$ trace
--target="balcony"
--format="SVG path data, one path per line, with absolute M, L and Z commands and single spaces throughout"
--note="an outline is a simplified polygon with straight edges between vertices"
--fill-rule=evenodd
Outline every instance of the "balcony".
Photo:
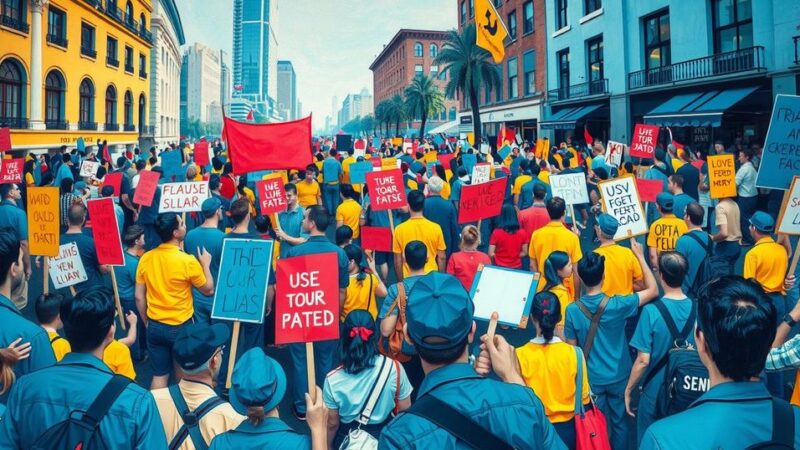
M 106 62 L 109 65 L 115 67 L 119 67 L 119 60 L 111 57 L 107 57 Z
M 46 120 L 45 125 L 46 129 L 51 130 L 69 130 L 69 122 L 60 120 Z
M 119 22 L 122 22 L 123 17 L 124 17 L 123 13 L 121 9 L 112 5 L 107 5 L 106 9 L 105 10 L 106 14 L 114 19 Z
M 47 34 L 47 42 L 58 46 L 63 48 L 67 48 L 68 44 L 68 40 L 65 37 L 52 34 Z
M 125 27 L 135 35 L 138 31 L 139 26 L 137 21 L 136 21 L 131 17 L 125 17 L 123 23 Z
M 147 72 L 144 70 L 140 70 L 139 73 L 139 77 L 142 78 L 146 79 L 147 77 Z
M 139 32 L 140 37 L 141 37 L 146 41 L 151 44 L 153 44 L 153 37 L 152 32 L 148 30 L 143 26 L 141 26 Z
M 115 123 L 105 123 L 104 126 L 104 130 L 107 131 L 119 131 L 119 124 Z
M 0 22 L 3 26 L 17 30 L 25 33 L 29 33 L 29 25 L 23 20 L 19 20 L 13 17 L 3 14 L 5 15 L 0 16 Z
M 634 89 L 690 81 L 765 69 L 764 63 L 764 47 L 756 46 L 729 52 L 722 53 L 645 70 L 629 73 L 628 78 L 628 89 Z
M 7 127 L 13 129 L 27 129 L 29 126 L 28 119 L 23 117 L 0 117 L 0 128 Z
M 97 130 L 98 126 L 97 122 L 86 122 L 80 121 L 79 123 L 78 121 L 78 126 L 79 130 Z
M 143 125 L 145 126 L 141 126 L 139 130 L 139 134 L 142 136 L 153 136 L 155 131 L 155 127 L 152 125 Z
M 796 64 L 800 64 L 800 36 L 795 36 L 794 38 L 793 36 L 794 48 L 794 63 Z
M 137 131 L 136 130 L 136 126 L 133 124 L 124 124 L 123 127 L 124 131 L 129 132 Z
M 84 0 L 84 1 L 92 6 L 97 9 L 102 11 L 103 9 L 101 0 Z
M 591 96 L 608 94 L 608 79 L 603 79 L 582 83 L 548 91 L 548 102 L 554 102 Z
M 96 58 L 97 53 L 94 49 L 82 46 L 81 47 L 81 54 L 88 57 L 92 58 Z

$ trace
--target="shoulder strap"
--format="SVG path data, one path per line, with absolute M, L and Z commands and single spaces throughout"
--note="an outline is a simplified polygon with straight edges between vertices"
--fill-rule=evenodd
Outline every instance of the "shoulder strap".
M 407 412 L 426 419 L 473 448 L 478 449 L 510 450 L 514 448 L 480 424 L 471 419 L 449 405 L 430 394 L 418 398 Z
M 711 244 L 712 242 L 710 238 L 709 239 L 707 243 L 703 243 L 698 236 L 697 236 L 692 232 L 684 234 L 694 240 L 705 249 L 707 254 L 711 254 Z
M 772 435 L 771 442 L 784 445 L 788 448 L 794 448 L 795 422 L 793 408 L 791 404 L 781 399 L 772 398 Z
M 127 377 L 119 375 L 113 375 L 100 392 L 84 414 L 82 420 L 88 423 L 94 428 L 98 426 L 102 419 L 103 419 L 119 396 L 132 381 Z
M 208 447 L 199 429 L 199 422 L 202 417 L 225 401 L 217 396 L 212 397 L 206 400 L 193 411 L 189 411 L 178 385 L 174 384 L 169 387 L 169 393 L 175 405 L 181 416 L 183 423 L 169 444 L 169 449 L 174 450 L 180 447 L 189 435 L 196 450 L 207 450 Z
M 50 339 L 50 343 L 52 344 L 57 341 L 61 339 L 63 339 L 60 335 L 56 334 L 55 336 Z
M 578 306 L 591 322 L 589 329 L 586 336 L 586 340 L 582 347 L 583 351 L 587 360 L 588 360 L 599 325 L 600 320 L 610 299 L 608 296 L 604 296 L 598 307 L 596 312 L 592 315 L 580 299 L 577 303 Z
M 378 373 L 359 415 L 358 422 L 363 425 L 368 425 L 372 412 L 385 387 L 391 371 L 391 363 L 389 363 L 389 358 L 383 356 L 381 365 Z
M 677 327 L 671 315 L 664 304 L 660 299 L 652 303 L 658 310 L 665 322 L 670 332 L 673 343 L 681 337 L 684 341 L 688 341 L 689 335 L 695 323 L 696 317 L 696 305 L 693 301 L 689 300 L 692 304 L 690 314 L 682 330 L 678 331 Z M 646 386 L 664 367 L 667 363 L 669 355 L 669 349 L 648 372 L 641 386 Z
M 373 295 L 373 289 L 372 291 L 373 283 L 373 277 L 372 279 L 373 274 L 369 273 L 367 275 L 369 279 L 368 301 L 367 307 L 366 309 L 369 313 Z
M 582 414 L 584 410 L 582 400 L 583 372 L 582 356 L 582 352 L 581 347 L 575 346 L 575 350 L 577 363 L 576 386 L 575 393 L 575 402 L 574 413 L 575 415 Z
M 405 318 L 405 313 L 407 302 L 407 295 L 404 283 L 405 281 L 398 283 L 398 294 L 396 300 L 399 309 L 399 313 Z

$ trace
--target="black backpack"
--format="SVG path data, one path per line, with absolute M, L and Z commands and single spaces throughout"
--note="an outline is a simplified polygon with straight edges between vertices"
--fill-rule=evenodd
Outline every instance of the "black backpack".
M 757 443 L 747 447 L 745 450 L 775 450 L 794 449 L 795 431 L 795 418 L 793 406 L 784 400 L 775 398 L 772 398 L 772 432 L 770 441 Z
M 704 244 L 701 240 L 693 231 L 684 235 L 695 241 L 706 250 L 706 257 L 701 261 L 697 271 L 687 293 L 688 297 L 694 300 L 697 299 L 704 286 L 712 280 L 730 274 L 730 263 L 724 258 L 718 257 L 713 255 L 713 241 L 708 236 L 708 242 Z
M 48 428 L 35 442 L 31 448 L 33 450 L 111 450 L 101 434 L 99 425 L 119 396 L 132 381 L 127 377 L 119 375 L 113 375 L 86 411 L 76 410 L 71 411 L 67 419 Z

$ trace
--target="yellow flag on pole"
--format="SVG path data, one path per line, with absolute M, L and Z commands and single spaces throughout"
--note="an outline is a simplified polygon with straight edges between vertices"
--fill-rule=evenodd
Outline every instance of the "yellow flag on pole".
M 501 63 L 504 57 L 504 40 L 508 36 L 508 32 L 502 20 L 490 0 L 474 0 L 474 7 L 477 39 L 476 43 L 479 47 L 483 48 L 490 52 L 496 64 Z

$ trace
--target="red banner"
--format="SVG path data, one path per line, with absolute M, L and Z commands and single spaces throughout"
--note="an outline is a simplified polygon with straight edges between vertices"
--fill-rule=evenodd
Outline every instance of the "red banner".
M 475 185 L 463 185 L 459 205 L 459 212 L 458 223 L 461 224 L 472 222 L 483 219 L 494 217 L 500 214 L 505 195 L 506 186 L 508 178 L 504 177 Z
M 392 253 L 392 230 L 387 227 L 375 227 L 363 226 L 361 229 L 361 242 L 363 250 L 372 250 Z
M 276 278 L 277 284 L 276 303 L 276 344 L 299 343 L 339 339 L 339 310 L 338 259 L 336 253 L 325 253 L 279 259 L 277 263 Z
M 279 212 L 285 211 L 288 207 L 283 179 L 279 177 L 271 179 L 257 181 L 256 186 L 257 196 L 260 208 L 261 214 L 267 216 Z
M 23 179 L 24 162 L 24 158 L 16 158 L 14 159 L 3 159 L 0 163 L 0 184 L 17 183 L 21 183 Z
M 640 201 L 645 202 L 656 202 L 656 196 L 663 191 L 663 182 L 659 180 L 654 180 L 638 179 L 637 177 L 636 181 L 637 189 L 639 193 Z
M 258 124 L 239 122 L 224 116 L 224 133 L 228 144 L 229 154 L 235 174 L 239 175 L 244 173 L 262 170 L 274 170 L 303 169 L 313 162 L 311 143 L 311 116 L 303 119 L 282 123 Z
M 12 150 L 12 147 L 10 135 L 10 128 L 6 127 L 2 127 L 0 130 L 0 152 L 3 152 Z
M 636 124 L 629 152 L 630 156 L 636 158 L 653 158 L 657 142 L 660 127 L 652 125 Z
M 450 170 L 450 161 L 457 156 L 453 153 L 449 153 L 447 154 L 439 154 L 438 153 L 437 158 L 439 162 L 446 170 Z
M 135 190 L 133 200 L 134 203 L 147 207 L 151 206 L 158 186 L 158 182 L 160 177 L 160 173 L 148 170 L 144 170 L 139 173 L 139 181 Z
M 368 187 L 371 207 L 374 211 L 379 211 L 400 208 L 406 206 L 407 202 L 405 191 L 403 185 L 403 176 L 400 169 L 394 169 L 377 172 L 368 172 L 366 175 L 366 182 Z
M 206 141 L 200 141 L 195 143 L 193 153 L 194 151 L 194 159 L 195 163 L 199 166 L 206 166 L 210 164 L 209 151 L 209 143 Z
M 117 217 L 115 213 L 114 202 L 113 198 L 101 198 L 103 199 L 89 200 L 87 204 L 88 213 L 92 223 L 92 233 L 95 244 L 97 259 L 100 265 L 105 265 L 124 266 L 124 257 L 119 228 L 117 222 Z
M 102 186 L 101 187 L 101 192 L 103 187 L 110 186 L 114 189 L 113 194 L 114 197 L 119 197 L 121 190 L 121 186 L 123 174 L 122 172 L 112 172 L 114 173 L 109 173 L 104 177 Z

